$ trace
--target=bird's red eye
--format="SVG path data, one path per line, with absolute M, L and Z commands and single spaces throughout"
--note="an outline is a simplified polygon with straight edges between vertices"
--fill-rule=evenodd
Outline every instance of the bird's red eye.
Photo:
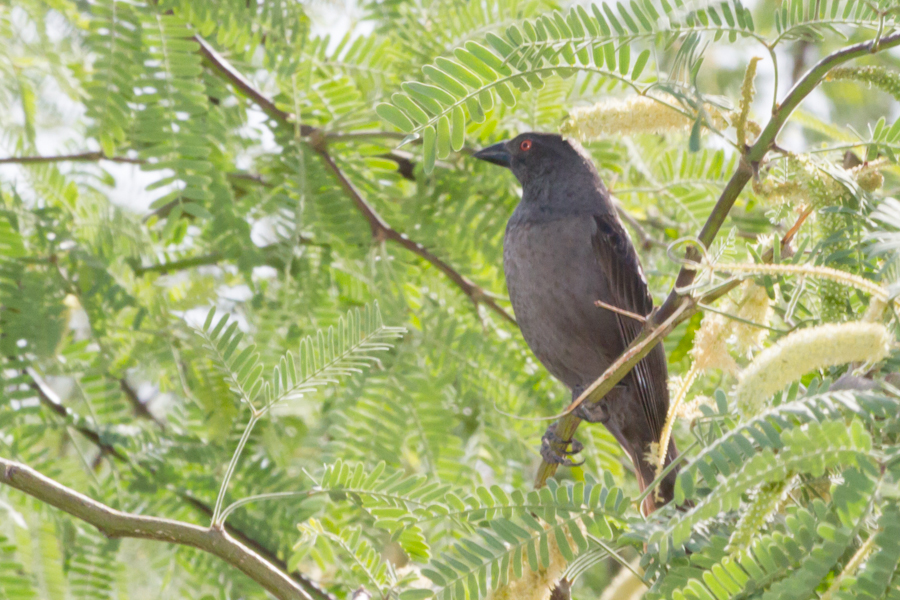
M 520 149 L 523 151 L 527 151 L 531 149 L 532 145 L 532 141 L 527 139 L 523 140 L 520 144 Z

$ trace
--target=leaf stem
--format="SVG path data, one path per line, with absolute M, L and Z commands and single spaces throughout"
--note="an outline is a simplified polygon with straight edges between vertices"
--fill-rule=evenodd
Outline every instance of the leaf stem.
M 214 506 L 211 524 L 212 527 L 220 527 L 224 521 L 224 517 L 220 515 L 227 489 L 241 455 L 254 426 L 261 417 L 261 414 L 254 409 L 227 468 Z

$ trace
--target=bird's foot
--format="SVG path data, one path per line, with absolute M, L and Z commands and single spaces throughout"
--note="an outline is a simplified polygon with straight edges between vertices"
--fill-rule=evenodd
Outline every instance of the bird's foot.
M 560 464 L 564 466 L 578 466 L 584 463 L 584 461 L 576 462 L 567 457 L 573 455 L 580 453 L 584 448 L 583 444 L 576 440 L 563 440 L 556 433 L 557 423 L 553 423 L 548 428 L 542 438 L 541 448 L 540 452 L 542 457 L 547 463 L 556 464 Z M 566 449 L 571 443 L 571 450 Z
M 601 400 L 601 402 L 589 404 L 586 402 L 580 404 L 573 410 L 572 414 L 582 420 L 592 423 L 606 423 L 609 419 L 608 411 L 605 402 Z

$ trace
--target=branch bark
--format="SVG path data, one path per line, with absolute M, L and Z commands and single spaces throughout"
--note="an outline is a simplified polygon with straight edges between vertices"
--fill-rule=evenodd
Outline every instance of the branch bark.
M 83 419 L 73 411 L 65 406 L 55 393 L 34 370 L 29 369 L 28 374 L 32 381 L 31 387 L 36 391 L 42 404 L 55 413 L 73 423 L 73 428 L 98 448 L 101 456 L 109 456 L 123 463 L 130 463 L 130 459 L 115 446 L 105 441 L 99 433 L 82 423 Z M 238 528 L 226 523 L 225 532 L 260 555 L 275 568 L 287 573 L 288 565 L 271 550 Z M 319 600 L 334 600 L 332 596 L 323 590 L 315 583 L 300 572 L 294 571 L 289 576 L 308 593 Z M 178 497 L 185 501 L 198 512 L 207 518 L 212 516 L 212 509 L 200 500 L 183 492 L 177 492 Z
M 102 160 L 107 160 L 113 162 L 136 164 L 142 164 L 146 161 L 142 159 L 117 156 L 109 157 L 100 151 L 63 155 L 14 157 L 0 158 L 0 164 L 32 164 L 47 163 L 71 161 L 76 162 L 94 162 Z
M 300 125 L 300 134 L 308 139 L 310 146 L 321 158 L 355 206 L 368 222 L 375 240 L 381 242 L 388 240 L 398 244 L 433 265 L 452 281 L 476 305 L 483 304 L 511 323 L 515 324 L 514 318 L 481 288 L 466 277 L 448 263 L 438 257 L 422 245 L 390 226 L 370 203 L 366 201 L 345 175 L 328 151 L 328 144 L 332 135 L 335 140 L 349 139 L 350 134 L 330 134 L 309 125 Z M 296 116 L 280 109 L 251 83 L 207 42 L 198 35 L 194 38 L 200 46 L 201 52 L 210 64 L 247 98 L 257 104 L 264 112 L 284 125 L 293 125 Z M 365 132 L 358 135 L 369 139 L 375 132 Z
M 775 108 L 771 118 L 753 146 L 747 148 L 737 169 L 727 183 L 698 237 L 707 249 L 718 233 L 732 207 L 762 161 L 775 144 L 778 135 L 792 113 L 809 93 L 813 91 L 831 69 L 849 60 L 900 45 L 900 32 L 879 39 L 852 45 L 826 56 L 810 69 L 793 87 L 780 105 Z M 562 440 L 571 440 L 581 421 L 569 412 L 582 403 L 594 404 L 603 401 L 603 397 L 617 383 L 658 343 L 679 323 L 697 310 L 692 297 L 677 292 L 694 282 L 696 271 L 689 266 L 683 266 L 676 278 L 676 282 L 662 306 L 648 320 L 643 334 L 631 343 L 619 359 L 578 398 L 567 409 L 557 427 L 556 434 Z M 543 461 L 540 466 L 535 482 L 535 488 L 541 488 L 557 469 L 557 465 Z M 685 253 L 686 261 L 697 262 L 701 259 L 696 248 L 691 245 Z M 554 446 L 557 451 L 565 450 L 567 443 Z M 716 297 L 728 292 L 715 290 Z
M 232 537 L 223 528 L 205 528 L 183 522 L 128 513 L 113 509 L 59 483 L 18 462 L 0 458 L 0 481 L 37 499 L 53 506 L 95 527 L 110 538 L 130 538 L 154 540 L 193 547 L 214 555 L 236 568 L 261 585 L 280 600 L 313 599 L 295 580 L 265 560 L 255 552 Z

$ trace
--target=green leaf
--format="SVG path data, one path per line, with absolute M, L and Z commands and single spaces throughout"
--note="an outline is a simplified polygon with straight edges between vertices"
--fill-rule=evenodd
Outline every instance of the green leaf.
M 429 99 L 434 100 L 448 106 L 454 104 L 456 99 L 451 95 L 437 86 L 415 82 L 404 82 L 401 86 L 406 92 L 418 100 L 423 99 Z
M 434 596 L 434 594 L 431 590 L 423 589 L 409 589 L 400 593 L 399 600 L 425 600 Z
M 415 121 L 421 125 L 427 124 L 429 122 L 430 118 L 424 111 L 407 96 L 404 94 L 396 93 L 391 96 L 393 103 Z
M 376 106 L 375 112 L 381 117 L 402 131 L 409 132 L 414 129 L 414 125 L 404 113 L 393 105 L 385 103 L 381 103 Z
M 438 68 L 445 72 L 450 76 L 472 88 L 479 88 L 482 84 L 482 80 L 478 78 L 475 74 L 465 67 L 449 59 L 442 57 L 438 57 L 435 61 Z
M 451 133 L 451 146 L 453 150 L 458 152 L 464 147 L 465 141 L 465 117 L 464 112 L 461 106 L 458 105 L 453 108 L 452 114 Z
M 468 50 L 463 48 L 456 48 L 453 53 L 461 63 L 473 71 L 487 82 L 491 82 L 497 80 L 497 73 L 492 70 L 478 57 Z M 487 50 L 482 48 L 484 52 L 490 54 Z
M 510 75 L 512 72 L 508 65 L 486 48 L 474 41 L 470 41 L 465 44 L 465 48 L 474 56 L 494 71 L 502 75 Z
M 423 142 L 424 164 L 425 172 L 430 173 L 434 168 L 436 153 L 436 138 L 434 126 L 429 125 L 422 130 Z
M 468 93 L 467 89 L 458 81 L 448 74 L 430 65 L 425 65 L 422 69 L 424 74 L 438 85 L 441 86 L 452 94 L 457 97 L 463 97 Z
M 644 69 L 649 59 L 650 55 L 650 51 L 645 49 L 641 53 L 638 57 L 635 62 L 634 68 L 631 75 L 631 80 L 637 81 Z
M 516 102 L 515 96 L 509 86 L 505 82 L 501 82 L 495 86 L 495 90 L 496 90 L 501 99 L 504 104 L 511 107 L 515 106 Z
M 630 62 L 630 47 L 628 44 L 624 44 L 620 47 L 619 54 L 619 72 L 623 75 L 627 75 L 629 70 Z
M 437 134 L 437 157 L 443 159 L 450 155 L 451 151 L 451 143 L 450 120 L 446 114 L 440 117 L 438 121 Z

